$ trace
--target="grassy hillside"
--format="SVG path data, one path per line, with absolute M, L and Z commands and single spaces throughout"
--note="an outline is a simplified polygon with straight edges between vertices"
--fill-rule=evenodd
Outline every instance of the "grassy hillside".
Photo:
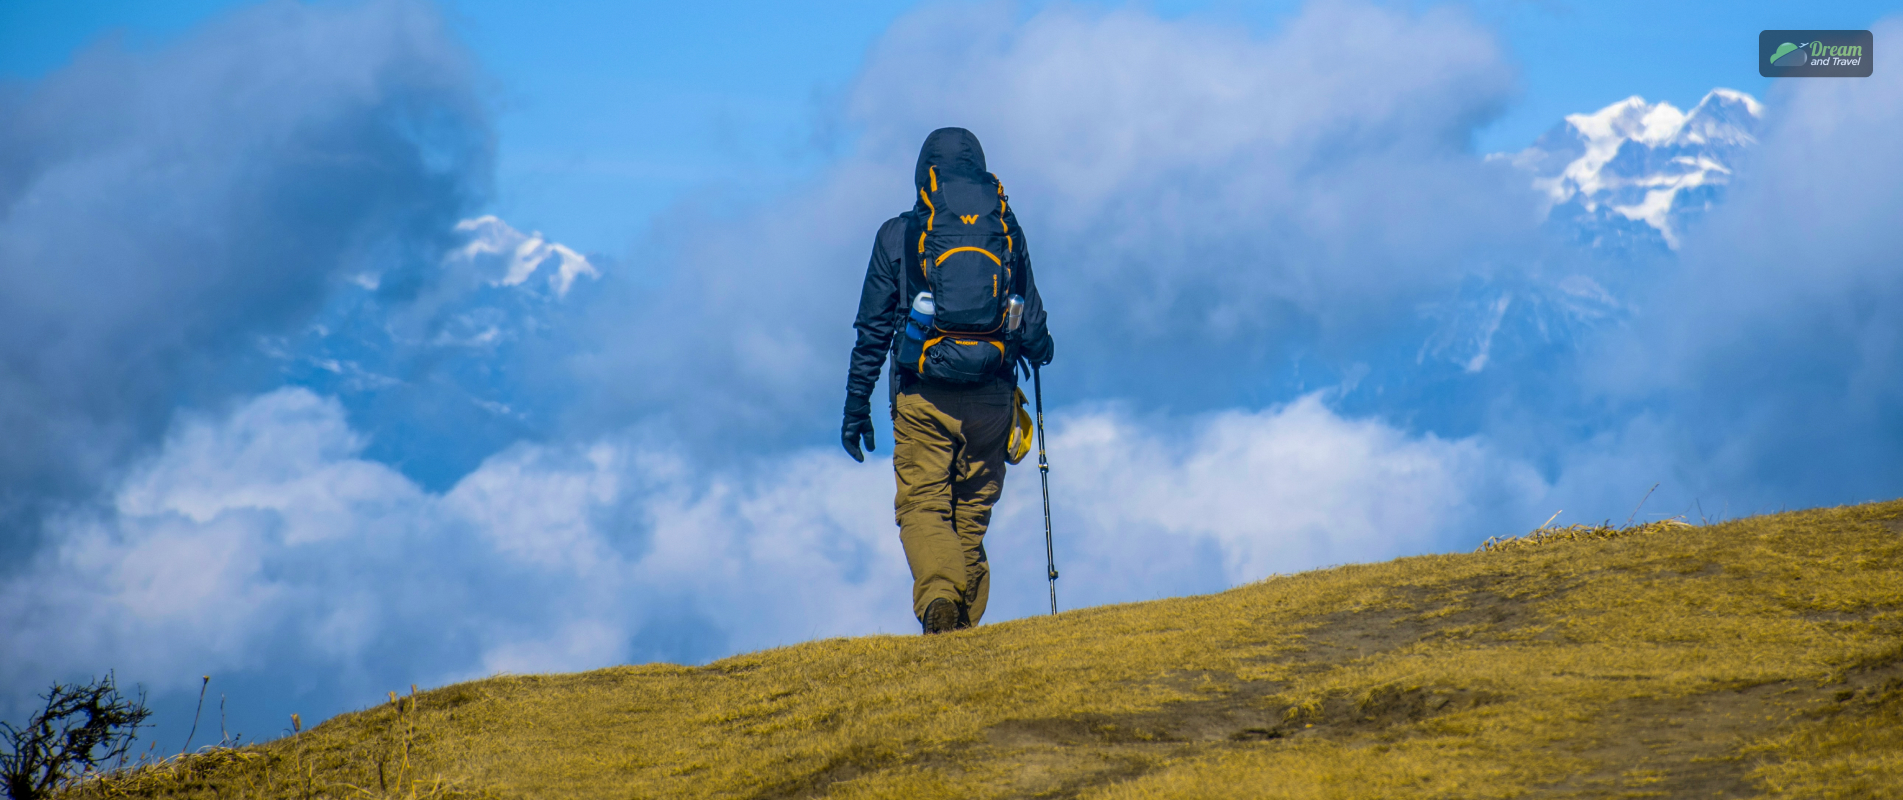
M 1903 501 L 1766 516 L 1704 527 L 1657 525 L 1626 531 L 1571 531 L 1471 554 L 1427 556 L 1278 577 L 1214 595 L 1083 610 L 935 637 L 886 636 L 813 642 L 694 667 L 644 665 L 569 675 L 499 677 L 410 695 L 276 742 L 197 757 L 91 785 L 83 793 L 159 797 L 336 797 L 383 796 L 833 798 L 1090 797 L 1094 798 L 1903 797 Z

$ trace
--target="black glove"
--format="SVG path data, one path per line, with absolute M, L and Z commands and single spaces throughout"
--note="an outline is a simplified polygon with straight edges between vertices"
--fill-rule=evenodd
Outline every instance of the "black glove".
M 870 405 L 869 398 L 849 397 L 846 404 L 842 429 L 842 444 L 847 453 L 856 461 L 863 462 L 865 457 L 861 449 L 862 439 L 864 451 L 875 451 L 873 424 L 870 419 Z
M 1025 342 L 1021 351 L 1026 360 L 1032 365 L 1038 367 L 1046 366 L 1052 362 L 1054 353 L 1054 345 L 1051 337 L 1048 332 L 1034 340 Z

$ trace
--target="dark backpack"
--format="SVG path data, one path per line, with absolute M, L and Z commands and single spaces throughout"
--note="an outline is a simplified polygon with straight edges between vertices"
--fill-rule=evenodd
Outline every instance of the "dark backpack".
M 951 383 L 980 383 L 1006 370 L 1010 342 L 1005 330 L 1006 301 L 1016 290 L 1017 236 L 1007 223 L 1007 198 L 996 176 L 985 172 L 981 180 L 939 175 L 935 166 L 928 170 L 929 184 L 919 187 L 923 218 L 916 211 L 908 221 L 901 281 L 900 312 L 904 325 L 901 330 L 896 362 L 916 374 Z M 931 291 L 936 311 L 927 327 L 906 316 L 920 291 Z

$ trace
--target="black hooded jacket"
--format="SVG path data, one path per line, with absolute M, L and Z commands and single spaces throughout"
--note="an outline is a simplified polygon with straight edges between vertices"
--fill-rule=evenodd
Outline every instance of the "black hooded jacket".
M 913 210 L 885 222 L 879 229 L 864 281 L 856 322 L 857 340 L 851 355 L 845 411 L 848 419 L 868 417 L 871 397 L 881 369 L 893 347 L 901 316 L 912 298 L 900 298 L 900 272 L 905 251 L 904 242 L 909 217 L 922 219 L 927 210 L 922 201 L 915 200 Z M 1034 363 L 1049 363 L 1053 347 L 1046 325 L 1046 314 L 1034 281 L 1028 241 L 1012 210 L 1006 209 L 1008 228 L 1019 233 L 1015 250 L 1020 261 L 1015 273 L 1020 284 L 1013 289 L 1026 300 L 1021 325 L 1013 334 L 1018 350 Z M 977 180 L 988 176 L 983 151 L 975 135 L 962 128 L 940 128 L 929 135 L 921 149 L 915 170 L 915 184 L 922 189 L 928 181 L 928 168 L 935 165 L 942 174 L 959 175 Z M 920 378 L 910 371 L 894 369 L 894 392 L 902 391 Z M 1015 384 L 1011 363 L 1004 365 L 997 382 Z M 925 290 L 921 285 L 910 285 L 910 295 Z

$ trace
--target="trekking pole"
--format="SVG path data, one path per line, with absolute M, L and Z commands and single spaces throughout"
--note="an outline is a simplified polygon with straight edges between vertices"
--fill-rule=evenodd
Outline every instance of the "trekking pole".
M 1036 417 L 1036 430 L 1040 476 L 1042 484 L 1046 547 L 1047 551 L 1047 567 L 1052 615 L 1057 615 L 1057 601 L 1055 591 L 1055 583 L 1060 575 L 1055 567 L 1051 520 L 1048 476 L 1049 468 L 1045 449 L 1041 394 L 1041 377 L 1038 366 L 1032 366 Z

